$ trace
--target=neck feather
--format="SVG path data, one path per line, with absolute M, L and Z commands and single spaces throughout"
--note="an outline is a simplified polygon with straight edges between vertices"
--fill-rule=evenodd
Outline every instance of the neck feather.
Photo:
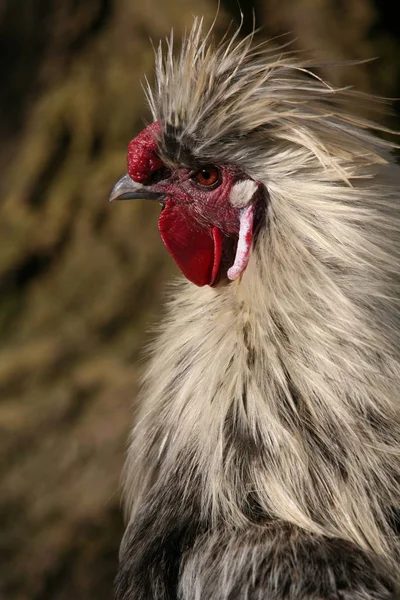
M 398 505 L 399 457 L 399 331 L 398 289 L 399 225 L 397 198 L 377 179 L 368 187 L 329 188 L 322 183 L 308 186 L 306 196 L 300 182 L 269 187 L 268 226 L 258 237 L 249 265 L 239 281 L 213 289 L 196 287 L 187 283 L 178 283 L 157 340 L 142 393 L 142 416 L 136 427 L 126 469 L 127 506 L 130 515 L 157 478 L 175 470 L 179 462 L 189 490 L 191 479 L 201 477 L 201 502 L 204 518 L 238 527 L 270 517 L 283 519 L 309 530 L 331 536 L 337 536 L 390 557 L 393 552 L 388 524 L 391 507 Z M 386 182 L 393 176 L 387 171 L 382 179 Z

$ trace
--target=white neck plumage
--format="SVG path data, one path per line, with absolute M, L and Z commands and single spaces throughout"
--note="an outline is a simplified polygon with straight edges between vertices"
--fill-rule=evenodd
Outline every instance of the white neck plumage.
M 397 398 L 399 373 L 397 332 L 392 329 L 398 314 L 393 298 L 399 298 L 397 278 L 389 276 L 393 254 L 389 232 L 399 224 L 385 220 L 385 207 L 396 200 L 387 194 L 379 217 L 372 207 L 380 188 L 336 188 L 321 182 L 293 182 L 285 198 L 277 195 L 271 182 L 269 189 L 268 227 L 260 233 L 247 268 L 239 280 L 210 289 L 179 282 L 156 344 L 142 393 L 143 405 L 141 418 L 135 429 L 126 469 L 127 506 L 130 516 L 161 473 L 174 472 L 184 460 L 188 490 L 192 479 L 200 476 L 202 512 L 217 523 L 220 518 L 240 528 L 257 514 L 280 518 L 311 531 L 347 539 L 360 546 L 390 556 L 388 513 L 395 494 L 399 475 Z M 370 489 L 379 490 L 373 498 Z

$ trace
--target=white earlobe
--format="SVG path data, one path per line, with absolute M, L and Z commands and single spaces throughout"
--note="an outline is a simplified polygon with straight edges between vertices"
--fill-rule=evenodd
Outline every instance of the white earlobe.
M 237 182 L 233 186 L 230 195 L 229 200 L 232 205 L 237 208 L 241 208 L 246 206 L 252 199 L 258 187 L 255 181 L 248 179 Z

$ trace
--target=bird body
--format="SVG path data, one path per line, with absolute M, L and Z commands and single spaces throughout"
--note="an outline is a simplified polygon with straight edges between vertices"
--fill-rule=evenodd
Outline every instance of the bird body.
M 128 525 L 122 544 L 117 589 L 117 599 L 248 600 L 313 599 L 380 600 L 398 598 L 400 544 L 395 517 L 400 508 L 399 415 L 400 351 L 400 170 L 391 156 L 391 144 L 373 134 L 369 123 L 344 111 L 350 92 L 334 90 L 290 54 L 252 46 L 251 39 L 234 38 L 213 49 L 201 32 L 201 23 L 196 22 L 176 58 L 170 45 L 165 57 L 158 51 L 155 91 L 147 94 L 155 121 L 129 144 L 128 177 L 114 189 L 112 197 L 154 197 L 164 204 L 158 225 L 164 244 L 188 280 L 175 283 L 151 356 L 141 395 L 141 412 L 133 431 L 125 472 L 125 494 Z

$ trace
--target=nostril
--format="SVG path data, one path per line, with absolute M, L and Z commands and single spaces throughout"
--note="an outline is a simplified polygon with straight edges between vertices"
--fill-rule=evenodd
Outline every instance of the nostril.
M 171 170 L 166 167 L 162 167 L 152 172 L 146 184 L 147 185 L 153 185 L 163 180 L 168 179 L 171 175 Z

